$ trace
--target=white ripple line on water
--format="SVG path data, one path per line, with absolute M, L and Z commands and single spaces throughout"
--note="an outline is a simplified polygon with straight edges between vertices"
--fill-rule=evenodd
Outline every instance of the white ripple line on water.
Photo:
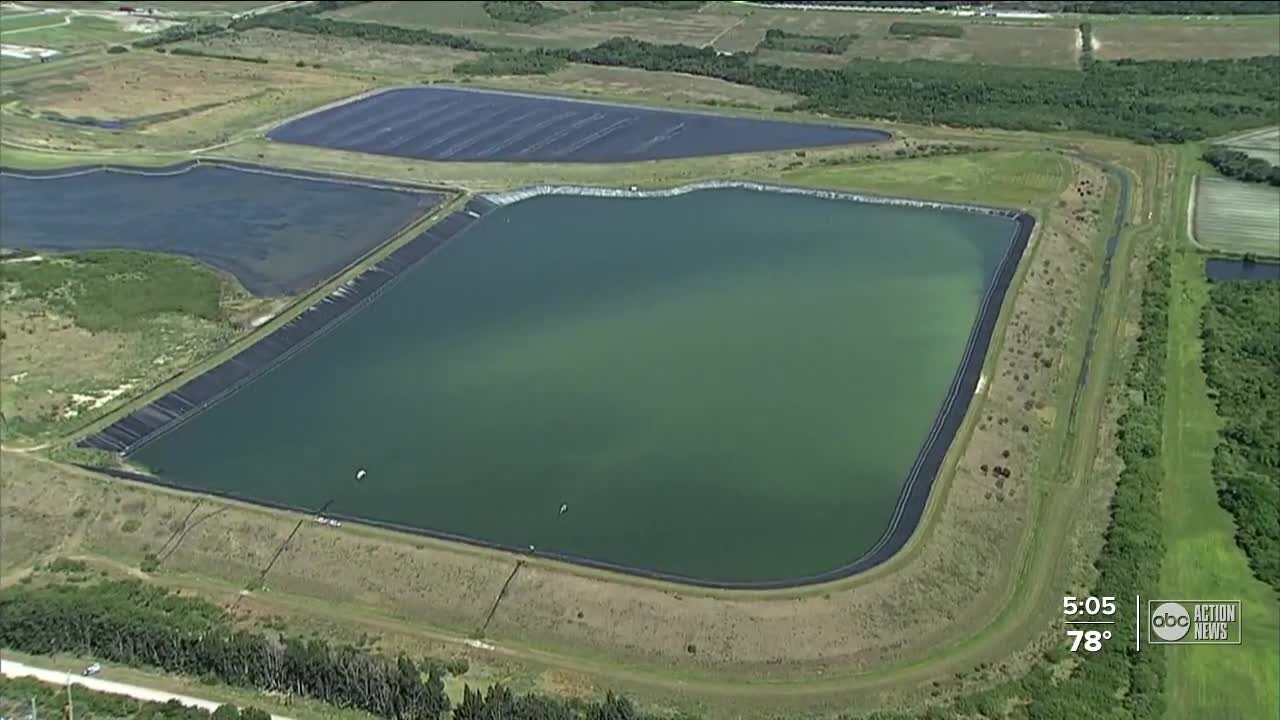
M 924 200 L 827 190 L 735 180 L 715 180 L 694 182 L 670 188 L 656 189 L 630 189 L 569 185 L 536 185 L 509 191 L 481 195 L 486 199 L 498 205 L 506 205 L 544 195 L 571 195 L 600 197 L 645 198 L 673 197 L 703 190 L 720 189 L 744 189 L 877 204 L 966 211 L 989 215 L 1010 216 L 1017 214 L 1017 210 L 977 205 Z

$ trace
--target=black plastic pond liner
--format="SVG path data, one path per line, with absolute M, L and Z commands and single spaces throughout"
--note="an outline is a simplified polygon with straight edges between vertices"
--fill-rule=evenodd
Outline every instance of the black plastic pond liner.
M 294 119 L 268 132 L 272 141 L 426 160 L 453 162 L 522 162 L 619 163 L 887 142 L 893 135 L 878 129 L 735 116 L 702 111 L 683 111 L 582 99 L 460 87 L 418 86 L 386 89 Z
M 80 442 L 79 446 L 127 455 L 227 396 L 305 347 L 354 311 L 371 302 L 402 273 L 475 222 L 481 215 L 497 206 L 484 200 L 472 200 L 461 210 L 452 213 L 354 278 L 330 293 L 279 328 L 226 361 Z
M 1011 217 L 1016 223 L 1008 250 L 993 278 L 973 326 L 965 353 L 934 423 L 906 479 L 892 519 L 884 535 L 872 549 L 848 565 L 811 576 L 781 580 L 732 582 L 708 580 L 606 562 L 580 556 L 532 549 L 418 527 L 363 518 L 330 511 L 327 517 L 514 553 L 552 559 L 625 574 L 695 586 L 724 589 L 781 589 L 833 581 L 861 573 L 887 561 L 906 545 L 922 517 L 935 480 L 975 394 L 1004 299 L 1015 276 L 1036 222 L 1030 214 L 998 211 L 989 208 L 978 210 Z M 189 486 L 145 474 L 119 469 L 80 465 L 85 469 L 127 479 L 286 510 L 311 513 L 317 510 Z M 484 199 L 474 199 L 464 208 L 434 226 L 423 235 L 438 231 L 441 238 L 433 244 L 425 244 L 402 257 L 417 255 L 419 259 L 496 206 Z M 401 250 L 418 245 L 417 239 Z

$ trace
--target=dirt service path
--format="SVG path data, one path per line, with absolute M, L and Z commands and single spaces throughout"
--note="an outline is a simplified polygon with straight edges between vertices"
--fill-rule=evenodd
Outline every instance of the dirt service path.
M 126 696 L 142 701 L 164 703 L 175 701 L 189 707 L 193 707 L 213 712 L 223 704 L 214 701 L 91 677 L 86 677 L 65 672 L 33 667 L 25 664 L 7 660 L 0 660 L 0 675 L 12 678 L 31 678 L 41 682 L 62 686 L 76 685 L 93 691 Z M 274 720 L 292 720 L 286 716 L 271 715 Z

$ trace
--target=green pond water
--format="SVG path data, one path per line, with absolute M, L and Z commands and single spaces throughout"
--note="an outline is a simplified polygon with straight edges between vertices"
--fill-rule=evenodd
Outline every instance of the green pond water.
M 848 565 L 873 546 L 887 527 L 906 476 L 934 421 L 960 362 L 984 293 L 1011 241 L 1012 220 L 970 213 L 872 204 L 726 188 L 658 199 L 543 196 L 498 209 L 407 274 L 380 299 L 256 382 L 137 452 L 134 459 L 171 481 L 309 509 L 333 500 L 331 512 L 707 580 L 730 582 L 794 579 Z

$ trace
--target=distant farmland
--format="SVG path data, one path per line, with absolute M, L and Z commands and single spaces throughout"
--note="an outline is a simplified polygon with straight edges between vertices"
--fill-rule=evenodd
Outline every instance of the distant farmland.
M 1216 177 L 1199 177 L 1193 198 L 1194 204 L 1193 220 L 1195 241 L 1204 248 L 1237 253 L 1249 253 L 1271 256 L 1280 256 L 1280 189 L 1264 185 L 1247 183 Z
M 1250 156 L 1263 159 L 1274 165 L 1280 165 L 1280 127 L 1272 127 L 1246 132 L 1227 139 L 1216 144 L 1245 153 Z

